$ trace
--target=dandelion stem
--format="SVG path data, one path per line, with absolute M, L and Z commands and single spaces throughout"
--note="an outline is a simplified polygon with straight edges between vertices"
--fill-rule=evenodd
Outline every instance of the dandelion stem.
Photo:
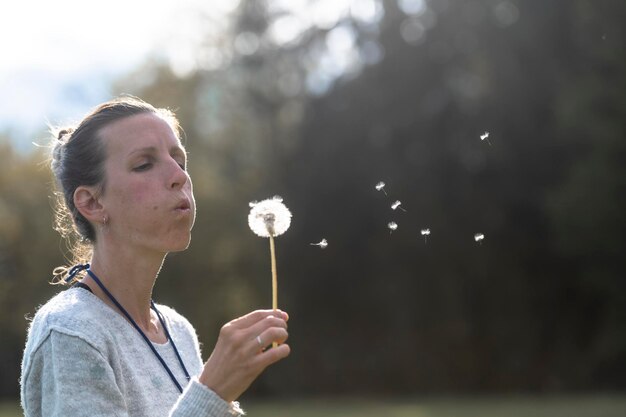
M 278 304 L 277 297 L 278 297 L 277 290 L 277 278 L 275 248 L 274 239 L 271 232 L 269 237 L 270 243 L 271 263 L 272 277 L 272 307 L 275 312 L 278 308 Z M 277 343 L 273 341 L 273 348 L 277 347 Z

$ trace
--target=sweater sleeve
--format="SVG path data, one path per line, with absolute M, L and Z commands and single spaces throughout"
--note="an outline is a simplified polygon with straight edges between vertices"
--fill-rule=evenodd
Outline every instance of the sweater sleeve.
M 99 351 L 86 341 L 79 337 L 52 330 L 47 337 L 31 355 L 29 366 L 23 378 L 23 404 L 26 417 L 37 417 L 41 416 L 52 417 L 72 416 L 99 417 L 127 417 L 128 413 L 125 400 L 115 378 L 112 368 Z
M 217 394 L 201 383 L 194 377 L 187 386 L 172 410 L 170 417 L 193 417 L 241 416 L 245 414 L 237 402 L 228 403 L 218 396 Z

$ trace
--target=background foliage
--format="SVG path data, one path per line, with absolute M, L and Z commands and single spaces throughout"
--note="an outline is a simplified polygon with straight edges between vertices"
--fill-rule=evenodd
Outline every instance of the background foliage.
M 192 246 L 184 253 L 170 254 L 156 286 L 155 298 L 185 314 L 197 328 L 207 357 L 221 324 L 250 310 L 270 305 L 269 243 L 252 235 L 246 224 L 249 201 L 280 194 L 294 215 L 291 229 L 277 240 L 280 305 L 290 313 L 291 357 L 262 376 L 248 395 L 439 394 L 502 392 L 571 392 L 581 390 L 623 390 L 626 386 L 626 291 L 624 251 L 626 247 L 626 55 L 624 27 L 626 4 L 617 1 L 563 0 L 532 2 L 491 0 L 367 1 L 351 3 L 337 21 L 317 20 L 288 39 L 271 38 L 276 27 L 295 17 L 284 2 L 242 1 L 228 33 L 198 51 L 198 59 L 220 53 L 221 65 L 200 65 L 186 76 L 175 75 L 164 62 L 153 61 L 117 82 L 116 92 L 135 94 L 156 105 L 175 109 L 185 129 L 198 210 Z M 50 178 L 44 148 L 25 155 L 16 153 L 6 137 L 0 148 L 0 395 L 15 396 L 28 315 L 59 289 L 45 284 L 53 267 L 62 263 L 64 244 L 52 229 Z M 406 212 L 390 210 L 393 200 L 400 199 Z M 309 245 L 323 238 L 330 242 L 326 250 Z M 426 243 L 419 231 L 427 226 L 433 231 Z M 400 227 L 391 234 L 385 225 L 393 219 Z M 486 234 L 482 245 L 472 239 L 477 231 Z M 388 196 L 373 188 L 382 179 Z M 488 130 L 489 142 L 479 140 Z

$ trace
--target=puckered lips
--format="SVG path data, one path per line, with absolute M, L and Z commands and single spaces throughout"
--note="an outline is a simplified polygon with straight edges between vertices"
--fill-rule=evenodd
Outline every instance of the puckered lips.
M 189 198 L 188 197 L 184 197 L 179 200 L 174 209 L 177 213 L 186 214 L 191 212 L 191 203 Z

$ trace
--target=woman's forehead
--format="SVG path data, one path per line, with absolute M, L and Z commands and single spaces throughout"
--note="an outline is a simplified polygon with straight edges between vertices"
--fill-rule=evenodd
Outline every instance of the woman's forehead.
M 100 133 L 101 137 L 110 151 L 127 153 L 139 148 L 166 146 L 168 149 L 173 146 L 183 148 L 178 137 L 168 122 L 158 115 L 154 113 L 143 113 L 124 118 L 114 122 L 103 128 Z

